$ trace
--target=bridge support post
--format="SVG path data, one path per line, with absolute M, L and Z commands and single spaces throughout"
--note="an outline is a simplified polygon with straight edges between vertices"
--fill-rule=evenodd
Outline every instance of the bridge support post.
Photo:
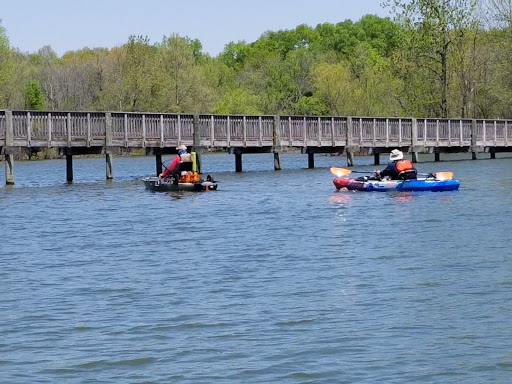
M 71 183 L 73 180 L 73 168 L 72 155 L 68 153 L 66 153 L 66 178 L 68 183 Z
M 113 179 L 113 171 L 112 154 L 107 152 L 106 155 L 106 179 L 109 180 Z
M 155 158 L 156 160 L 156 176 L 158 176 L 162 173 L 163 169 L 162 164 L 162 155 L 160 154 L 156 154 Z
M 380 153 L 375 153 L 375 151 L 373 155 L 374 157 L 374 165 L 380 165 Z
M 281 131 L 280 126 L 281 128 L 280 116 L 275 114 L 273 124 L 273 143 L 274 165 L 274 171 L 281 170 Z
M 12 147 L 14 144 L 14 131 L 13 126 L 12 111 L 5 111 L 6 124 L 5 139 L 5 143 L 7 148 L 2 149 L 6 151 L 5 154 L 5 169 L 6 185 L 14 185 L 14 154 L 10 153 L 9 147 Z
M 490 159 L 495 159 L 496 157 L 496 152 L 494 151 L 490 151 Z
M 435 152 L 434 154 L 435 160 L 435 162 L 439 162 L 440 160 L 440 154 L 439 152 Z
M 281 170 L 281 154 L 277 152 L 274 152 L 274 170 Z
M 345 129 L 346 141 L 347 166 L 350 167 L 354 165 L 354 154 L 355 150 L 354 149 L 353 126 L 352 117 L 348 115 Z
M 5 157 L 5 169 L 6 185 L 14 185 L 14 155 L 12 154 L 6 154 Z
M 350 167 L 354 165 L 354 153 L 352 151 L 348 151 L 347 149 L 347 166 Z
M 314 153 L 308 153 L 308 167 L 309 169 L 313 169 L 314 167 Z
M 235 171 L 238 172 L 242 172 L 242 154 L 237 152 L 235 152 Z

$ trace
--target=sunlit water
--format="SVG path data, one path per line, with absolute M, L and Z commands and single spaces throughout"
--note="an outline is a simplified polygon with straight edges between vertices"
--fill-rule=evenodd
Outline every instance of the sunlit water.
M 219 190 L 205 193 L 150 193 L 139 179 L 155 172 L 154 157 L 114 158 L 114 181 L 105 181 L 105 159 L 74 159 L 74 184 L 65 184 L 65 160 L 15 163 L 16 186 L 0 188 L 0 383 L 218 383 L 510 383 L 512 375 L 512 158 L 418 163 L 420 172 L 452 171 L 462 184 L 458 192 L 385 193 L 335 192 L 329 167 L 346 165 L 345 157 L 316 156 L 316 169 L 307 169 L 306 155 L 283 155 L 281 172 L 273 171 L 273 155 L 244 155 L 244 173 L 234 173 L 234 155 L 203 155 L 203 170 L 219 180 Z M 372 170 L 371 158 L 361 157 L 353 169 Z M 5 182 L 3 162 L 0 166 L 0 181 Z

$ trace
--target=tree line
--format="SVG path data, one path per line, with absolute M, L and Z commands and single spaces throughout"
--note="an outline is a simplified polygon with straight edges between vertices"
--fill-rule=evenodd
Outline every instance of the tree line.
M 49 45 L 34 53 L 24 53 L 9 45 L 8 33 L 0 22 L 0 109 L 85 111 L 166 112 L 182 113 L 381 116 L 445 118 L 512 118 L 511 94 L 512 90 L 512 4 L 508 0 L 388 0 L 382 4 L 389 9 L 392 17 L 365 16 L 356 22 L 348 20 L 334 24 L 326 23 L 312 27 L 302 24 L 291 30 L 265 31 L 256 42 L 229 42 L 216 58 L 203 53 L 200 40 L 176 35 L 164 36 L 161 42 L 152 44 L 146 36 L 130 36 L 125 44 L 112 48 L 87 48 L 68 52 L 59 58 Z

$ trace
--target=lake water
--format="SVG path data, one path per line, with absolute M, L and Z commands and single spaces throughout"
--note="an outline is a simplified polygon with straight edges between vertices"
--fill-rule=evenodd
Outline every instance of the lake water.
M 336 192 L 329 166 L 346 166 L 345 157 L 316 156 L 314 169 L 307 169 L 307 155 L 282 155 L 282 171 L 273 171 L 273 155 L 244 155 L 244 173 L 234 173 L 234 155 L 203 155 L 203 171 L 219 180 L 217 192 L 172 194 L 147 192 L 140 179 L 155 172 L 154 157 L 114 158 L 114 181 L 105 181 L 105 159 L 74 159 L 74 184 L 65 184 L 65 160 L 15 162 L 16 186 L 0 188 L 0 383 L 511 383 L 512 369 L 512 158 L 426 162 L 416 165 L 420 172 L 452 171 L 462 184 L 458 192 L 388 193 Z M 371 157 L 356 157 L 356 170 L 374 170 Z M 5 183 L 4 163 L 0 165 L 0 181 Z

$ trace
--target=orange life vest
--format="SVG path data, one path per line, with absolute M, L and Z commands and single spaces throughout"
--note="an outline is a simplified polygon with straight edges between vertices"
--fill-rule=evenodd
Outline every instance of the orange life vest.
M 411 161 L 404 159 L 397 161 L 396 166 L 396 168 L 398 172 L 402 172 L 407 170 L 411 170 L 415 168 L 414 167 Z

